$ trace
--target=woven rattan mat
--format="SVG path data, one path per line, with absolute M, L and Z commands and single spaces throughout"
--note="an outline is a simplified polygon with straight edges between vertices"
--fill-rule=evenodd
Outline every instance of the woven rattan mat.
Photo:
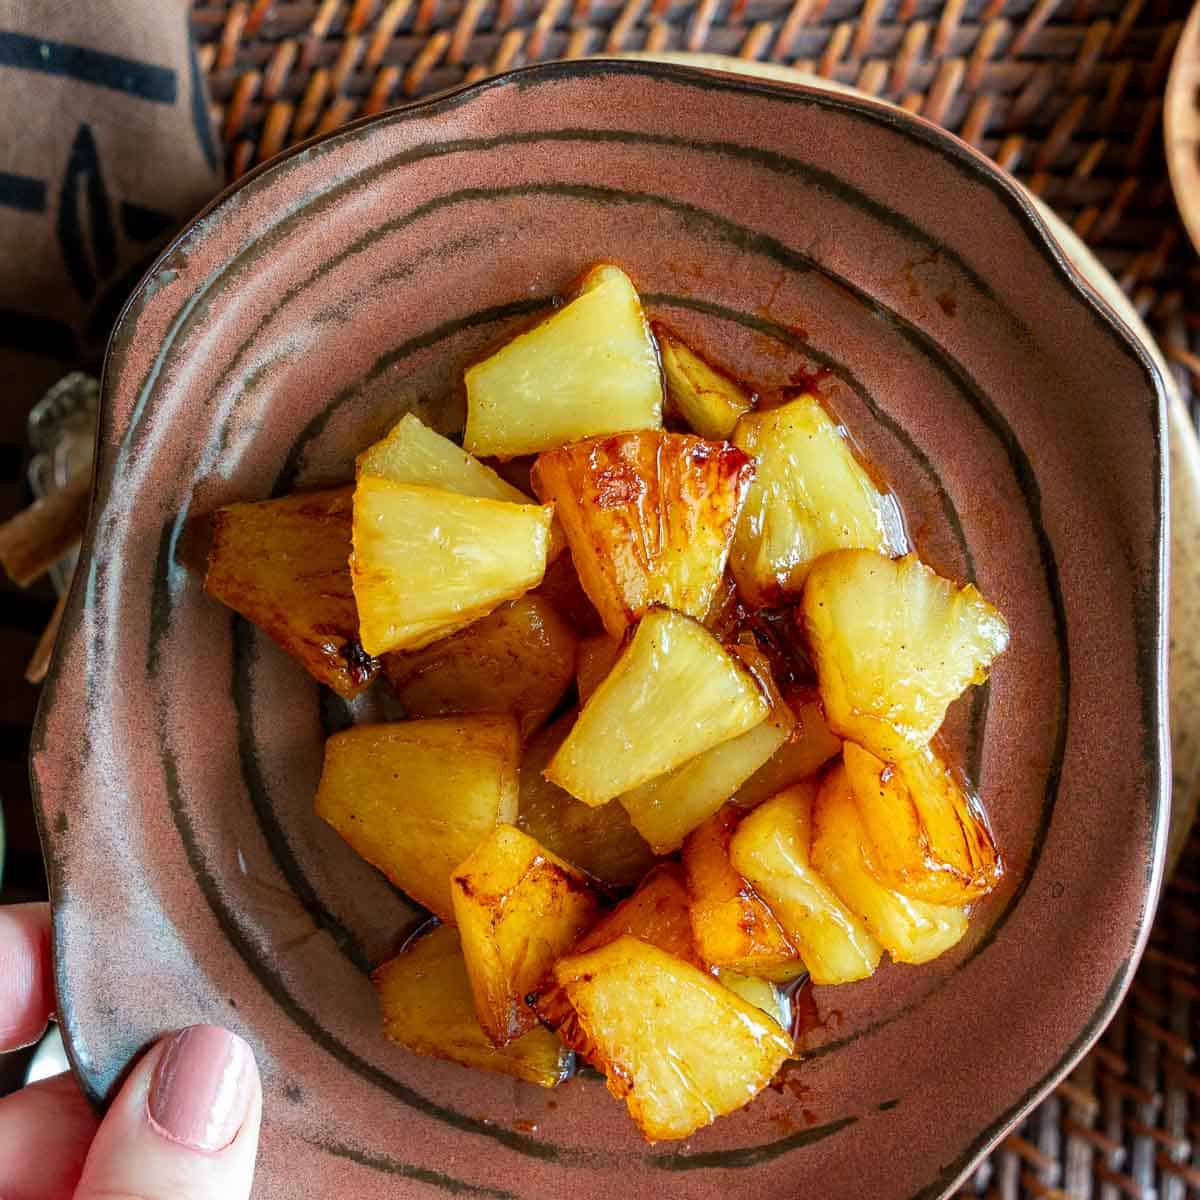
M 799 0 L 524 0 L 196 0 L 193 16 L 201 66 L 207 74 L 231 179 L 287 145 L 392 105 L 530 62 L 603 53 L 682 51 L 716 53 L 794 66 L 889 99 L 944 125 L 994 158 L 1060 214 L 1115 276 L 1164 348 L 1192 417 L 1200 416 L 1200 265 L 1177 217 L 1162 150 L 1163 89 L 1189 6 L 1176 0 Z M 1200 1069 L 1195 1062 L 1200 1001 L 1200 838 L 1192 836 L 1166 893 L 1144 962 L 1118 1016 L 1093 1052 L 980 1168 L 964 1196 L 1181 1200 L 1200 1191 Z M 1196 627 L 1176 625 L 1174 636 L 1200 640 Z

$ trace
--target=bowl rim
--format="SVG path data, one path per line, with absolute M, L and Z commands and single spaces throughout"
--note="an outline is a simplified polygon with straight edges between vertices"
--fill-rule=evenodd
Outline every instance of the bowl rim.
M 222 189 L 166 243 L 121 307 L 106 347 L 101 376 L 101 405 L 96 437 L 99 464 L 114 362 L 123 355 L 125 327 L 131 312 L 154 293 L 156 277 L 168 259 L 225 203 L 293 159 L 323 145 L 358 136 L 369 127 L 419 120 L 463 105 L 488 92 L 527 80 L 598 79 L 618 74 L 672 80 L 707 89 L 782 99 L 802 96 L 818 105 L 863 115 L 949 159 L 1000 197 L 1030 241 L 1030 247 L 1048 262 L 1061 282 L 1099 318 L 1110 334 L 1140 366 L 1154 400 L 1150 417 L 1156 498 L 1152 539 L 1153 591 L 1144 618 L 1150 631 L 1141 654 L 1150 661 L 1145 675 L 1147 738 L 1158 750 L 1147 762 L 1147 798 L 1153 800 L 1149 832 L 1152 851 L 1133 948 L 1099 1004 L 1053 1066 L 985 1129 L 912 1200 L 933 1200 L 950 1195 L 1005 1135 L 1026 1116 L 1083 1057 L 1102 1034 L 1128 990 L 1149 936 L 1162 886 L 1170 805 L 1170 758 L 1166 688 L 1169 472 L 1166 438 L 1167 387 L 1157 363 L 1131 327 L 1073 263 L 1024 189 L 983 153 L 939 125 L 882 100 L 813 83 L 792 83 L 673 62 L 598 56 L 530 65 L 455 87 L 411 103 L 364 116 L 293 145 L 256 166 Z M 71 1068 L 84 1093 L 98 1109 L 107 1106 L 102 1094 L 75 1052 L 72 1008 L 64 957 L 59 951 L 63 873 L 54 853 L 46 803 L 32 764 L 48 752 L 46 729 L 63 667 L 63 647 L 77 635 L 83 608 L 83 571 L 76 572 L 67 601 L 62 628 L 39 701 L 30 743 L 29 772 L 36 819 L 46 865 L 52 909 L 52 958 L 64 1045 Z M 81 544 L 81 563 L 95 552 L 101 507 L 112 489 L 94 472 L 88 520 Z

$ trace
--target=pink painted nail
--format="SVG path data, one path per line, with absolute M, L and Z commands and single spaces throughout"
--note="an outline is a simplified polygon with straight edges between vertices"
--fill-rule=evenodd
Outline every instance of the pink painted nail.
M 150 1122 L 157 1132 L 168 1139 L 202 1152 L 217 1152 L 233 1142 L 246 1119 L 254 1095 L 257 1070 L 251 1050 L 241 1038 L 216 1026 L 200 1025 L 182 1030 L 171 1038 L 158 1063 L 151 1082 L 147 1103 Z

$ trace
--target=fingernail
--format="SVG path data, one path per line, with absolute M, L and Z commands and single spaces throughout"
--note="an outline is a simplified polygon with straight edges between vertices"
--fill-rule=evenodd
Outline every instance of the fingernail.
M 150 1122 L 160 1135 L 194 1149 L 212 1153 L 223 1149 L 233 1141 L 247 1118 L 255 1089 L 256 1067 L 252 1053 L 244 1040 L 219 1027 L 202 1025 L 188 1028 L 172 1036 L 157 1065 L 151 1083 L 147 1103 Z

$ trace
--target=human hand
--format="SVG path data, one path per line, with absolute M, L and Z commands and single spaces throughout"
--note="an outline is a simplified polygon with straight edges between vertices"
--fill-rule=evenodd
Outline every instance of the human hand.
M 251 1049 L 234 1035 L 212 1026 L 197 1026 L 159 1040 L 135 1066 L 101 1122 L 68 1073 L 36 1084 L 0 1100 L 0 1195 L 5 1200 L 109 1200 L 133 1196 L 141 1200 L 245 1200 L 250 1195 L 263 1098 Z M 0 908 L 0 1053 L 39 1039 L 54 1008 L 48 907 L 41 903 Z

